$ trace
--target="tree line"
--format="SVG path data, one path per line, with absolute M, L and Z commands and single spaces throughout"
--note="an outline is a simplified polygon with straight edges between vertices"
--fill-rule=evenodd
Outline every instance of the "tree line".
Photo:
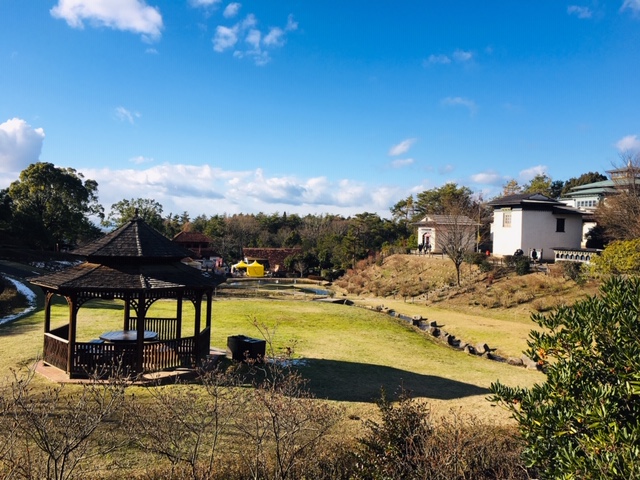
M 418 244 L 414 223 L 430 214 L 458 216 L 465 215 L 478 224 L 477 245 L 488 240 L 492 213 L 482 196 L 465 186 L 450 183 L 403 198 L 390 208 L 391 218 L 385 218 L 375 213 L 366 212 L 347 217 L 331 214 L 311 214 L 303 215 L 282 213 L 228 214 L 200 215 L 192 218 L 188 212 L 163 214 L 163 205 L 153 199 L 138 198 L 124 199 L 110 206 L 108 215 L 98 200 L 98 183 L 88 179 L 74 169 L 57 167 L 50 163 L 38 162 L 27 167 L 9 187 L 0 191 L 0 242 L 6 243 L 19 238 L 19 245 L 42 250 L 53 250 L 80 245 L 103 235 L 105 230 L 117 228 L 137 214 L 170 239 L 182 230 L 202 232 L 212 239 L 212 248 L 229 261 L 241 259 L 243 247 L 300 247 L 302 252 L 296 260 L 306 265 L 309 271 L 338 270 L 352 267 L 357 261 L 377 253 L 404 253 Z M 520 185 L 513 179 L 503 186 L 503 195 L 518 193 L 541 193 L 554 198 L 560 197 L 576 186 L 606 179 L 602 174 L 589 172 L 565 181 L 554 181 L 545 174 L 536 175 L 528 184 Z M 611 202 L 599 219 L 611 233 L 610 238 L 620 238 L 622 227 L 629 236 L 635 234 L 628 216 L 611 214 Z M 616 206 L 617 211 L 637 211 L 635 203 L 630 208 Z M 617 223 L 611 226 L 613 218 Z

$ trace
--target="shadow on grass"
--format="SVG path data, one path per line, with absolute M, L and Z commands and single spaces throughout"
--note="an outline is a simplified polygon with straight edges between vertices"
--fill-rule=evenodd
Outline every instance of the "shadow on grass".
M 385 389 L 390 398 L 402 387 L 406 391 L 410 392 L 411 396 L 442 400 L 449 400 L 478 395 L 486 395 L 491 392 L 487 389 L 471 384 L 432 375 L 421 374 L 386 366 L 320 359 L 309 359 L 305 365 L 299 369 L 303 376 L 310 380 L 309 387 L 316 397 L 339 401 L 368 402 L 375 402 L 380 398 L 381 388 Z

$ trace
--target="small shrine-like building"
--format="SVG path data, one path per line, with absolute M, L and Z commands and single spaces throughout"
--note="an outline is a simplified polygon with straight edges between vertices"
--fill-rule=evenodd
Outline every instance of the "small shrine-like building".
M 181 262 L 191 252 L 172 242 L 137 216 L 121 227 L 99 239 L 77 249 L 71 253 L 84 257 L 86 261 L 62 271 L 32 278 L 29 282 L 42 288 L 45 295 L 44 344 L 43 359 L 44 363 L 62 370 L 71 378 L 82 378 L 100 371 L 105 376 L 116 367 L 128 376 L 135 377 L 139 374 L 179 368 L 196 368 L 209 355 L 212 312 L 212 298 L 215 287 L 225 279 L 207 275 Z M 99 338 L 86 342 L 77 342 L 78 310 L 91 299 L 119 299 L 123 301 L 123 330 L 107 332 Z M 57 295 L 64 297 L 69 307 L 69 322 L 52 330 L 51 313 L 52 300 Z M 161 299 L 175 299 L 175 316 L 171 318 L 148 318 L 147 313 L 152 304 Z M 192 302 L 194 307 L 194 330 L 187 335 L 182 334 L 182 308 L 184 300 Z M 207 306 L 203 315 L 203 303 Z

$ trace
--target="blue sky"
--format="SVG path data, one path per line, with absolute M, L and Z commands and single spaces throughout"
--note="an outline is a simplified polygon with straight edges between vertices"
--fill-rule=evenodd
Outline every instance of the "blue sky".
M 640 0 L 430 1 L 324 1 L 295 0 L 228 2 L 219 0 L 0 0 L 0 188 L 7 187 L 29 163 L 44 161 L 75 169 L 99 183 L 99 199 L 106 209 L 123 198 L 152 198 L 164 205 L 164 214 L 189 212 L 191 216 L 242 213 L 354 214 L 367 211 L 389 216 L 389 207 L 406 196 L 453 181 L 491 199 L 510 178 L 525 183 L 538 172 L 563 181 L 589 171 L 605 172 L 618 162 L 622 151 L 640 151 Z

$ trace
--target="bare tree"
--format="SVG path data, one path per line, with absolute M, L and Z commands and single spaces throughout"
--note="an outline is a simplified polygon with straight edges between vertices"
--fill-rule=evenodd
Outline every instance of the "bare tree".
M 100 426 L 118 412 L 124 400 L 124 383 L 117 378 L 107 382 L 90 381 L 79 387 L 70 387 L 71 391 L 62 385 L 49 386 L 43 389 L 31 386 L 35 369 L 30 369 L 25 376 L 14 372 L 10 389 L 10 395 L 3 408 L 13 423 L 13 437 L 2 447 L 0 459 L 6 468 L 14 473 L 16 478 L 36 478 L 58 480 L 77 478 L 84 464 L 89 464 L 89 459 L 104 455 L 118 447 L 117 442 L 92 442 L 92 438 Z M 112 423 L 102 434 L 107 435 L 114 429 Z
M 268 478 L 276 480 L 283 480 L 302 477 L 310 472 L 319 458 L 320 446 L 339 419 L 342 411 L 314 398 L 307 386 L 307 381 L 292 367 L 291 356 L 293 352 L 292 348 L 288 348 L 284 356 L 276 356 L 273 346 L 272 333 L 267 327 L 254 322 L 267 341 L 268 358 L 253 364 L 253 388 L 247 393 L 240 421 L 236 425 L 236 429 L 247 441 L 237 453 L 250 472 L 253 479 Z
M 161 387 L 153 385 L 145 388 L 146 398 L 131 398 L 127 405 L 127 414 L 130 437 L 137 446 L 169 460 L 173 476 L 185 474 L 184 467 L 188 470 L 190 477 L 195 480 L 212 478 L 217 466 L 217 456 L 221 440 L 231 421 L 236 415 L 239 405 L 235 377 L 218 369 L 201 373 L 199 384 L 179 384 Z
M 640 153 L 627 152 L 621 155 L 621 165 L 610 172 L 616 191 L 616 193 L 605 198 L 596 209 L 595 215 L 598 225 L 603 227 L 606 240 L 630 240 L 640 237 Z
M 473 251 L 476 243 L 476 233 L 477 225 L 469 216 L 471 209 L 470 201 L 450 201 L 445 205 L 444 212 L 436 237 L 437 245 L 443 253 L 447 255 L 454 264 L 456 271 L 457 285 L 460 286 L 461 282 L 461 266 L 468 252 Z

